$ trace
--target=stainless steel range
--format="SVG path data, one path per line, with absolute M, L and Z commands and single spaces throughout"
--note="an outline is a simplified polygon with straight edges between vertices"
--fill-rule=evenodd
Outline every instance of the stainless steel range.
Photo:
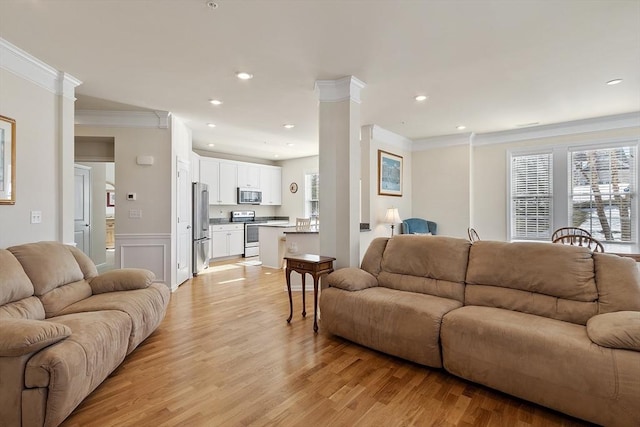
M 245 244 L 244 251 L 244 257 L 249 257 L 258 256 L 260 252 L 259 249 L 259 225 L 264 223 L 264 221 L 255 221 L 255 211 L 231 211 L 231 222 L 241 222 L 245 224 L 244 239 Z

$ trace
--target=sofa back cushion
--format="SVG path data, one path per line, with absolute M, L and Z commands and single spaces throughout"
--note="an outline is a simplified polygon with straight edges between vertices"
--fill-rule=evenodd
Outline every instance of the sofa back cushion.
M 596 283 L 598 290 L 599 297 L 598 304 L 599 313 L 607 313 L 619 311 L 640 311 L 640 271 L 633 259 L 604 253 L 594 253 Z
M 470 244 L 468 240 L 441 236 L 399 235 L 389 240 L 385 248 L 381 263 L 381 270 L 378 276 L 379 286 L 412 292 L 428 294 L 460 301 L 464 301 L 464 283 L 469 253 Z
M 465 295 L 465 305 L 476 305 L 496 307 L 529 313 L 585 325 L 587 320 L 598 312 L 598 292 L 596 287 L 593 256 L 587 248 L 550 243 L 477 241 L 471 247 L 467 272 Z
M 81 267 L 69 246 L 54 242 L 37 242 L 7 248 L 17 258 L 33 285 L 35 295 L 39 297 L 42 302 L 47 317 L 52 317 L 67 306 L 91 296 L 91 289 L 86 281 Z
M 363 258 L 361 265 L 361 269 L 365 270 L 374 276 L 377 277 L 381 270 L 382 257 L 386 247 L 389 238 L 375 238 L 370 244 Z
M 0 249 L 0 306 L 32 296 L 34 293 L 34 287 L 17 259 L 8 250 Z

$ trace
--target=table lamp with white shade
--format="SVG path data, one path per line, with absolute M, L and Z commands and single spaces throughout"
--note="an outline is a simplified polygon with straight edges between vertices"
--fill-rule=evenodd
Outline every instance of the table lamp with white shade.
M 391 236 L 393 236 L 393 232 L 394 230 L 395 224 L 401 223 L 402 221 L 399 216 L 398 210 L 399 209 L 391 207 L 393 208 L 388 208 L 384 219 L 384 222 L 391 225 Z

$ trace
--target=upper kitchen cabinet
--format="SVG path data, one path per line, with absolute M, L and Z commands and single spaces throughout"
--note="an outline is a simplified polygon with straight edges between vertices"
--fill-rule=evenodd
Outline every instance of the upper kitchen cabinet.
M 202 157 L 200 159 L 200 181 L 209 185 L 209 205 L 235 205 L 237 200 L 237 164 L 223 161 L 215 159 Z
M 282 171 L 280 166 L 270 166 L 264 165 L 260 167 L 260 181 L 262 193 L 262 205 L 282 205 Z
M 237 183 L 238 187 L 253 188 L 260 189 L 260 166 L 256 164 L 242 163 L 238 163 L 237 168 Z

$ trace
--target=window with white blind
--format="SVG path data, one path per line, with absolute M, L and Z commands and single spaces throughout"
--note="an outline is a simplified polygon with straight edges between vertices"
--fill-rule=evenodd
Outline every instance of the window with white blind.
M 512 154 L 510 168 L 511 182 L 510 208 L 511 226 L 511 239 L 517 240 L 522 239 L 530 240 L 543 239 L 549 239 L 552 232 L 552 205 L 553 199 L 552 188 L 553 154 L 547 151 L 547 153 L 525 154 Z
M 633 242 L 636 238 L 638 224 L 635 199 L 637 178 L 636 163 L 636 146 L 622 146 L 611 148 L 574 151 L 569 152 L 571 180 L 569 195 L 570 225 L 586 229 L 598 240 L 608 242 Z
M 305 173 L 305 217 L 310 218 L 317 218 L 319 215 L 319 173 L 315 172 L 311 173 Z
M 509 235 L 511 240 L 548 240 L 555 229 L 568 226 L 579 227 L 588 231 L 597 239 L 603 242 L 623 244 L 634 244 L 638 242 L 639 213 L 637 196 L 638 180 L 638 141 L 628 141 L 597 146 L 557 146 L 538 151 L 514 152 L 509 153 Z

